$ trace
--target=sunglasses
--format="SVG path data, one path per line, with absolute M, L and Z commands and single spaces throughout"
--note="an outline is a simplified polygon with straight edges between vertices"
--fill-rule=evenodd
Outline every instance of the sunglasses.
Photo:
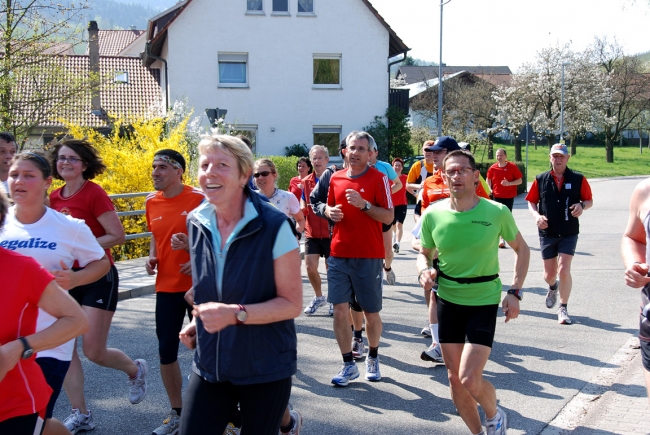
M 260 176 L 265 177 L 269 176 L 272 173 L 269 171 L 261 171 L 263 172 L 253 174 L 254 178 L 259 178 Z

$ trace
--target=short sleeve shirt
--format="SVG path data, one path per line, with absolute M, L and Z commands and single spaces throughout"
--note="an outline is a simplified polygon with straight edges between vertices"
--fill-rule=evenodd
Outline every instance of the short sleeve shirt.
M 502 180 L 513 181 L 523 178 L 522 174 L 518 167 L 513 163 L 507 161 L 505 167 L 500 167 L 498 163 L 493 164 L 488 170 L 486 179 L 491 180 L 493 193 L 495 198 L 513 198 L 517 196 L 517 186 L 504 186 L 501 184 Z
M 282 190 L 276 188 L 274 192 L 268 200 L 271 204 L 284 213 L 288 216 L 292 216 L 300 211 L 300 205 L 295 195 L 286 191 Z M 262 192 L 260 190 L 255 191 L 262 196 L 264 196 Z

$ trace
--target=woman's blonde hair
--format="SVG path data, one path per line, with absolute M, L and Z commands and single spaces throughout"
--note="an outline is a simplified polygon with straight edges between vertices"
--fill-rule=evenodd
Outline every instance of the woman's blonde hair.
M 245 143 L 239 138 L 228 135 L 223 135 L 215 134 L 213 135 L 204 135 L 198 146 L 198 150 L 200 154 L 204 154 L 208 151 L 217 149 L 221 149 L 231 154 L 237 161 L 240 175 L 246 175 L 250 177 L 252 170 L 254 157 L 251 151 Z

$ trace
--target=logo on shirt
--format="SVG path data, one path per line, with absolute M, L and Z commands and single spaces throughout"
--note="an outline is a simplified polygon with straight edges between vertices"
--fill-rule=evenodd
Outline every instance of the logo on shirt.
M 364 192 L 366 191 L 362 188 L 361 187 L 360 192 Z
M 181 216 L 187 216 L 188 215 L 187 211 L 183 211 L 181 214 Z
M 0 247 L 2 247 L 14 251 L 17 249 L 43 249 L 56 250 L 57 244 L 56 242 L 50 242 L 42 240 L 39 238 L 31 238 L 28 240 L 4 240 L 0 243 Z
M 59 210 L 59 212 L 67 216 L 70 216 L 71 214 L 70 208 L 64 207 L 63 208 Z
M 161 215 L 160 217 L 151 219 L 151 222 L 158 220 L 162 220 L 163 217 Z
M 483 221 L 472 221 L 472 224 L 477 224 L 482 225 L 486 227 L 488 227 L 492 225 L 492 223 L 491 222 Z

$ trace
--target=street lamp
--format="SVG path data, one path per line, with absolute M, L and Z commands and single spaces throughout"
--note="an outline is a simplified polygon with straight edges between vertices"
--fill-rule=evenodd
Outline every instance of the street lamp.
M 563 134 L 564 130 L 564 75 L 565 67 L 572 64 L 569 62 L 562 62 L 561 83 L 561 102 L 560 125 L 560 143 L 564 144 L 565 143 Z
M 440 0 L 440 45 L 439 56 L 438 93 L 438 117 L 437 122 L 438 126 L 438 137 L 442 136 L 442 104 L 443 100 L 442 98 L 443 94 L 442 71 L 442 35 L 443 13 L 443 6 L 452 0 L 446 0 L 448 1 Z

